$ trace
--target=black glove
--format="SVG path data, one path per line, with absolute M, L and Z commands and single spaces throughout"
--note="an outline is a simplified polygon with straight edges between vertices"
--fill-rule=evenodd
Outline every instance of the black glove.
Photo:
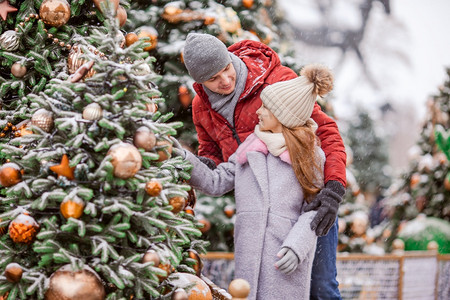
M 207 157 L 201 156 L 196 155 L 196 156 L 201 162 L 207 166 L 212 170 L 216 169 L 216 166 L 217 168 L 215 161 Z
M 324 188 L 318 193 L 314 200 L 307 204 L 304 210 L 306 212 L 314 210 L 317 210 L 317 213 L 310 225 L 312 230 L 316 232 L 317 236 L 322 236 L 326 235 L 336 220 L 337 215 L 338 211 L 339 205 L 342 201 L 342 198 L 345 193 L 345 188 L 340 182 L 331 180 L 326 183 Z

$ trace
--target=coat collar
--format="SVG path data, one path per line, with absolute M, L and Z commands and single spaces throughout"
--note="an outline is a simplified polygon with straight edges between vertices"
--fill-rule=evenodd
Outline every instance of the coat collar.
M 241 144 L 237 150 L 237 161 L 242 165 L 248 162 L 248 154 L 251 152 L 258 152 L 262 153 L 267 156 L 269 152 L 267 147 L 262 140 L 261 140 L 253 133 L 249 136 L 248 136 L 244 143 Z M 291 164 L 290 156 L 287 150 L 278 157 L 283 161 L 289 164 Z

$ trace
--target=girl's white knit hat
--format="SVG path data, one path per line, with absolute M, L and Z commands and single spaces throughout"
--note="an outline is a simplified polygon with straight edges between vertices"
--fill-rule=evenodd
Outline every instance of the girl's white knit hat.
M 289 128 L 293 128 L 302 126 L 310 119 L 317 96 L 323 96 L 332 90 L 333 86 L 333 75 L 327 67 L 320 65 L 307 65 L 302 70 L 299 77 L 286 81 L 278 82 L 268 86 L 262 91 L 260 97 L 265 107 L 270 110 L 283 125 Z

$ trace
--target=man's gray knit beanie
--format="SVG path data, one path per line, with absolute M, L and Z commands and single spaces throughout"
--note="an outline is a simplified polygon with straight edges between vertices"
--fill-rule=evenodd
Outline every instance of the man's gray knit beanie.
M 184 48 L 183 55 L 184 63 L 191 77 L 197 82 L 202 83 L 208 80 L 232 62 L 225 44 L 215 37 L 208 34 L 191 33 L 188 34 Z

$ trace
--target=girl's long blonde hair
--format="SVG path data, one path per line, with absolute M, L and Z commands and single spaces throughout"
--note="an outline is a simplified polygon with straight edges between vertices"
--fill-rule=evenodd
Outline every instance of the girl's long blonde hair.
M 312 124 L 308 122 L 303 126 L 293 128 L 289 128 L 283 125 L 282 128 L 282 132 L 286 142 L 286 146 L 290 156 L 292 166 L 295 174 L 303 190 L 304 198 L 308 204 L 310 203 L 315 195 L 320 191 L 320 187 L 317 185 L 320 183 L 322 171 L 321 167 L 318 161 L 318 155 L 316 149 L 320 142 L 312 128 Z

